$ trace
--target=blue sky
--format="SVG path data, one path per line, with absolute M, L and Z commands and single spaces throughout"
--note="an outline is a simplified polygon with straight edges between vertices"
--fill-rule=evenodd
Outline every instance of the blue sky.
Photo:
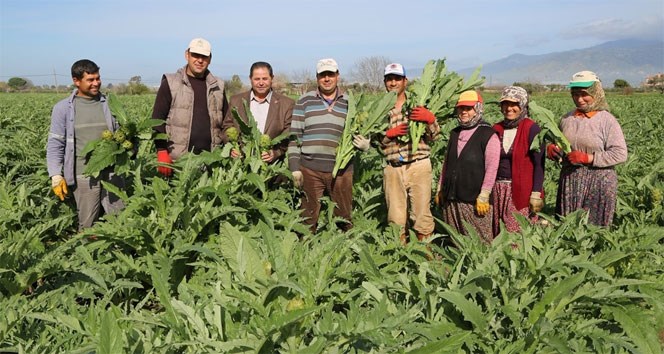
M 263 60 L 272 63 L 276 74 L 293 75 L 305 71 L 313 73 L 316 60 L 331 56 L 338 61 L 342 76 L 348 75 L 358 61 L 370 56 L 383 56 L 412 68 L 421 68 L 427 60 L 445 57 L 451 69 L 472 67 L 517 53 L 534 55 L 587 47 L 608 41 L 632 37 L 664 40 L 664 1 L 660 0 L 532 0 L 396 1 L 392 0 L 370 1 L 335 0 L 225 1 L 117 0 L 98 2 L 74 0 L 0 0 L 0 82 L 15 76 L 26 77 L 38 85 L 54 83 L 54 71 L 59 84 L 70 84 L 69 68 L 74 61 L 85 57 L 95 61 L 100 67 L 104 84 L 127 82 L 133 75 L 140 75 L 146 84 L 157 86 L 163 72 L 173 72 L 184 64 L 184 51 L 192 37 L 202 37 L 211 41 L 213 56 L 210 70 L 225 79 L 237 73 L 247 84 L 248 69 L 252 62 Z

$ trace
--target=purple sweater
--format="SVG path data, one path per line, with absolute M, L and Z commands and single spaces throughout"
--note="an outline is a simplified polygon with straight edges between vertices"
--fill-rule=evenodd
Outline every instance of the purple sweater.
M 594 155 L 592 166 L 601 168 L 612 167 L 627 160 L 627 148 L 623 133 L 619 123 L 613 115 L 607 111 L 599 111 L 590 118 L 575 116 L 573 111 L 562 117 L 560 128 L 569 141 L 573 150 L 577 150 Z

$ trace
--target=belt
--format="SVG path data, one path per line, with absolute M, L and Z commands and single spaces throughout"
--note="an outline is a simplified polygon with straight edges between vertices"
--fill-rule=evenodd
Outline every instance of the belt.
M 398 167 L 406 165 L 422 160 L 423 159 L 414 159 L 416 160 L 402 161 L 388 161 L 389 165 L 393 167 Z

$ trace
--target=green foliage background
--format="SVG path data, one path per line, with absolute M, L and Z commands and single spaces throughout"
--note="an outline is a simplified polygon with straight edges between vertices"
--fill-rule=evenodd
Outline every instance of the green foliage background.
M 322 353 L 446 353 L 661 353 L 664 334 L 664 213 L 661 194 L 664 189 L 664 103 L 658 95 L 608 96 L 612 111 L 621 122 L 629 148 L 629 161 L 619 167 L 619 197 L 616 219 L 611 230 L 589 226 L 581 212 L 560 220 L 548 217 L 549 227 L 524 224 L 522 234 L 502 233 L 490 247 L 479 242 L 477 237 L 460 237 L 439 221 L 434 242 L 428 247 L 413 240 L 406 248 L 398 244 L 399 231 L 386 224 L 380 153 L 375 149 L 356 160 L 354 229 L 345 235 L 337 231 L 329 200 L 324 200 L 320 232 L 313 237 L 298 218 L 299 194 L 289 185 L 270 189 L 270 175 L 288 173 L 284 166 L 265 166 L 256 158 L 228 159 L 228 147 L 178 161 L 175 177 L 167 181 L 157 176 L 153 145 L 144 142 L 132 164 L 128 190 L 119 192 L 128 206 L 120 215 L 109 216 L 81 234 L 76 234 L 74 201 L 60 202 L 52 195 L 45 165 L 45 146 L 52 105 L 65 95 L 39 94 L 0 94 L 0 274 L 0 351 L 27 353 L 120 353 L 220 353 Z M 535 95 L 533 99 L 559 116 L 573 107 L 568 94 Z M 547 160 L 545 214 L 552 215 L 558 167 Z M 120 96 L 130 114 L 142 115 L 154 96 Z M 439 171 L 449 130 L 457 123 L 442 120 L 443 137 L 433 146 L 434 171 Z M 498 121 L 497 95 L 485 94 L 488 120 Z

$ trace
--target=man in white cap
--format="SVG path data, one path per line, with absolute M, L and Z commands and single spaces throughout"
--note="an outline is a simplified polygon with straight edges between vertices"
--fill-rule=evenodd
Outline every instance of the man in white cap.
M 304 195 L 301 206 L 303 216 L 312 233 L 316 231 L 320 207 L 320 199 L 326 192 L 335 204 L 334 215 L 343 218 L 347 222 L 339 223 L 339 228 L 345 231 L 351 229 L 353 163 L 337 173 L 336 177 L 332 176 L 336 155 L 336 149 L 344 129 L 344 125 L 348 109 L 348 100 L 338 87 L 339 73 L 337 62 L 332 58 L 318 60 L 316 70 L 317 90 L 306 93 L 297 101 L 294 108 L 290 131 L 294 134 L 294 138 L 288 145 L 289 167 L 293 175 L 295 186 L 303 189 Z M 369 140 L 358 135 L 354 142 L 355 147 L 365 152 L 369 147 Z
M 409 112 L 406 107 L 406 89 L 408 81 L 404 67 L 398 63 L 392 63 L 385 66 L 384 77 L 385 90 L 397 93 L 397 100 L 395 106 L 388 114 L 388 128 L 381 143 L 382 149 L 387 161 L 384 171 L 384 185 L 386 201 L 388 212 L 388 222 L 401 226 L 400 242 L 406 245 L 408 232 L 407 225 L 410 221 L 419 240 L 424 241 L 430 237 L 434 230 L 434 222 L 430 207 L 431 196 L 432 170 L 430 158 L 431 149 L 428 143 L 434 140 L 440 130 L 439 126 L 433 114 L 424 107 L 417 107 Z M 417 150 L 412 154 L 411 142 L 401 142 L 398 137 L 408 135 L 408 124 L 409 120 L 419 121 L 427 124 L 426 133 L 420 141 Z
M 164 124 L 155 128 L 156 132 L 168 134 L 167 140 L 156 140 L 157 159 L 160 164 L 157 171 L 165 176 L 172 175 L 172 170 L 168 165 L 186 152 L 198 153 L 211 150 L 215 146 L 220 144 L 221 129 L 224 116 L 228 110 L 228 104 L 224 91 L 224 83 L 209 72 L 208 68 L 212 56 L 210 43 L 206 40 L 201 38 L 196 38 L 191 41 L 184 54 L 187 64 L 175 73 L 165 74 L 162 79 L 154 105 L 152 118 L 165 120 Z

